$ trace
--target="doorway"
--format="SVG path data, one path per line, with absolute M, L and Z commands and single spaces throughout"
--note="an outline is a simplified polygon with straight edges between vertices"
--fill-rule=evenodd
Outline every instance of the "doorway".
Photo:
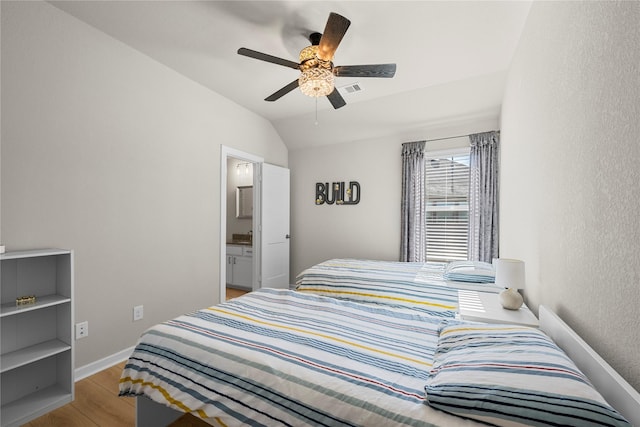
M 246 187 L 256 187 L 254 170 L 256 166 L 263 163 L 263 159 L 257 156 L 227 147 L 223 145 L 221 149 L 220 224 L 220 302 L 224 302 L 227 297 L 226 283 L 230 272 L 229 267 L 233 268 L 233 261 L 244 263 L 244 272 L 250 269 L 250 280 L 244 275 L 244 282 L 250 281 L 249 290 L 256 289 L 259 270 L 260 249 L 259 240 L 259 233 L 254 233 L 258 228 L 258 220 L 260 216 L 259 191 L 252 191 L 251 201 L 252 209 L 251 218 L 248 218 Z M 245 241 L 238 245 L 242 255 L 232 255 L 233 259 L 229 264 L 227 254 L 227 242 L 233 242 L 233 236 L 242 237 L 238 242 L 250 237 L 250 245 Z M 242 270 L 237 272 L 238 276 L 243 274 Z M 251 252 L 251 258 L 244 256 Z

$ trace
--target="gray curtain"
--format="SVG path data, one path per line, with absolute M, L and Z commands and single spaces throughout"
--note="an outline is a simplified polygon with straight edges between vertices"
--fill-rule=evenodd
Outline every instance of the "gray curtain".
M 499 238 L 498 231 L 499 181 L 499 131 L 494 131 L 469 135 L 471 148 L 470 153 L 469 209 L 469 228 L 468 259 L 472 261 L 482 261 L 491 263 L 493 258 L 499 256 L 498 244 Z
M 401 245 L 400 261 L 409 262 L 426 262 L 426 224 L 425 187 L 425 162 L 424 155 L 425 141 L 403 143 L 402 150 L 402 168 Z

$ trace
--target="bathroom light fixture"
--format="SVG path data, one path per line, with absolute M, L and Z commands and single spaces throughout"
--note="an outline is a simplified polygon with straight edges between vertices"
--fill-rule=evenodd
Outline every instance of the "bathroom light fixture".
M 236 166 L 236 174 L 239 176 L 241 172 L 240 171 L 240 167 L 243 166 L 244 166 L 244 173 L 245 175 L 249 175 L 249 165 L 251 165 L 251 163 L 238 163 Z

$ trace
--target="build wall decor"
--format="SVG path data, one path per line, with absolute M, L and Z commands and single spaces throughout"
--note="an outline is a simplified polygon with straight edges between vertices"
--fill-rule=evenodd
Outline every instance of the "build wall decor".
M 330 205 L 334 204 L 341 205 L 351 205 L 358 204 L 360 200 L 361 190 L 360 184 L 356 181 L 350 181 L 347 187 L 345 182 L 341 182 L 325 183 L 320 182 L 316 183 L 315 205 L 321 205 L 325 203 Z

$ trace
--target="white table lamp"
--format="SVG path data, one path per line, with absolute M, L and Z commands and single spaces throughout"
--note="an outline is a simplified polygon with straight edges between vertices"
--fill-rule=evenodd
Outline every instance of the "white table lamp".
M 503 258 L 499 258 L 495 260 L 495 283 L 505 288 L 499 295 L 502 306 L 507 309 L 516 310 L 522 306 L 523 302 L 523 297 L 517 290 L 525 288 L 525 277 L 524 262 L 520 260 Z

